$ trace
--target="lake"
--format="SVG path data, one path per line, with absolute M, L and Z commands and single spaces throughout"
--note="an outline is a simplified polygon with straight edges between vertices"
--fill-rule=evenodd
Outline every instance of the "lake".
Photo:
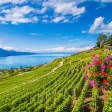
M 34 66 L 42 64 L 48 63 L 57 58 L 62 57 L 68 56 L 74 53 L 41 53 L 39 54 L 33 55 L 29 55 L 15 56 L 1 57 L 0 58 L 0 69 L 5 69 L 16 68 L 20 68 L 20 66 L 25 67 Z

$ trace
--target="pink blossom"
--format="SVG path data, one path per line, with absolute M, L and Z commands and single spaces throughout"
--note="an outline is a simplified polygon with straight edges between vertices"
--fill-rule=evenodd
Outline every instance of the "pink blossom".
M 95 86 L 96 89 L 99 89 L 97 88 L 99 87 Z
M 89 66 L 93 66 L 95 64 L 92 62 L 87 65 Z
M 96 58 L 99 56 L 95 54 L 90 55 Z
M 87 80 L 87 75 L 86 72 L 84 78 L 85 76 L 85 80 Z
M 95 54 L 94 57 L 97 58 L 99 56 Z
M 86 70 L 86 66 L 84 66 L 84 70 Z
M 95 59 L 94 57 L 93 60 L 96 64 L 97 60 L 96 57 Z
M 101 65 L 100 69 L 101 68 L 103 70 L 105 70 L 105 65 Z
M 90 85 L 93 87 L 95 85 L 94 81 L 89 80 Z
M 109 58 L 112 59 L 112 53 Z
M 104 60 L 107 62 L 110 60 L 109 56 L 108 58 L 107 56 Z

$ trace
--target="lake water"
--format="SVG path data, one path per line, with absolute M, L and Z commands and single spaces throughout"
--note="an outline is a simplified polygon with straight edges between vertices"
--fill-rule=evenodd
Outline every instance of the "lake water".
M 35 55 L 29 55 L 15 56 L 4 57 L 0 57 L 0 69 L 4 69 L 15 68 L 20 68 L 20 66 L 25 67 L 38 65 L 48 63 L 57 58 L 62 57 L 68 56 L 74 53 L 55 53 L 51 54 L 47 53 L 48 54 L 44 53 L 40 54 L 42 53 Z

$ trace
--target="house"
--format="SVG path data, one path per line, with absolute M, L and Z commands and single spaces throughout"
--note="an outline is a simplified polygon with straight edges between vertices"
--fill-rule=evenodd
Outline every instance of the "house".
M 112 50 L 112 46 L 109 46 L 105 45 L 104 48 L 108 50 Z

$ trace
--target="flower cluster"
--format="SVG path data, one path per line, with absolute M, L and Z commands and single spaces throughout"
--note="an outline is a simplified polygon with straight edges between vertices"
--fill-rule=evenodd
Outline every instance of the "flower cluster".
M 109 89 L 110 86 L 111 88 L 112 82 L 112 74 L 111 76 L 112 68 L 112 54 L 106 57 L 104 57 L 102 52 L 97 53 L 99 54 L 94 54 L 90 55 L 92 56 L 92 62 L 89 63 L 88 66 L 84 66 L 84 70 L 86 71 L 85 76 L 85 80 L 86 80 L 88 79 L 91 86 L 95 86 L 95 88 L 102 88 Z

